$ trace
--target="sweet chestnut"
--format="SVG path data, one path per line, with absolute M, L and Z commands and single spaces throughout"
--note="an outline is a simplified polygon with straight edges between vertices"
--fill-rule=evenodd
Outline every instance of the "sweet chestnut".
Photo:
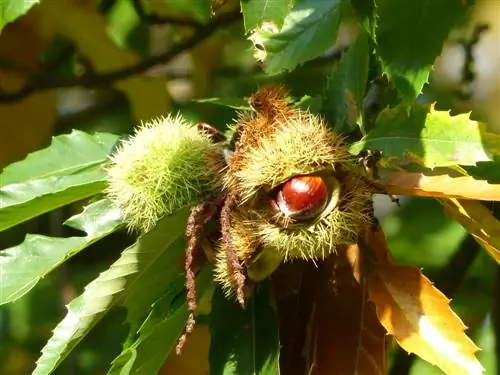
M 293 177 L 281 185 L 276 195 L 275 204 L 282 214 L 287 217 L 298 218 L 308 218 L 317 215 L 323 210 L 327 203 L 328 199 L 328 188 L 322 177 L 313 175 L 301 175 Z

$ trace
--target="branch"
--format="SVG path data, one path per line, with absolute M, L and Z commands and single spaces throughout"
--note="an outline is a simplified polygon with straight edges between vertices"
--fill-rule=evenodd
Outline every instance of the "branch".
M 195 46 L 211 35 L 220 27 L 231 23 L 240 19 L 240 14 L 239 9 L 234 12 L 223 14 L 210 23 L 199 28 L 195 34 L 183 41 L 176 44 L 169 50 L 159 55 L 151 57 L 136 64 L 117 70 L 98 74 L 92 73 L 87 73 L 78 77 L 59 77 L 50 75 L 36 74 L 30 74 L 30 81 L 22 88 L 16 92 L 10 93 L 0 93 L 0 102 L 11 102 L 19 100 L 36 92 L 60 88 L 65 88 L 79 86 L 89 88 L 93 88 L 110 84 L 136 74 L 139 74 L 157 65 L 166 63 L 170 61 L 181 53 Z
M 165 16 L 161 16 L 157 14 L 147 14 L 144 9 L 141 0 L 132 0 L 132 3 L 136 12 L 143 21 L 150 24 L 155 25 L 171 24 L 183 26 L 202 27 L 201 23 L 195 20 L 184 18 L 180 18 Z

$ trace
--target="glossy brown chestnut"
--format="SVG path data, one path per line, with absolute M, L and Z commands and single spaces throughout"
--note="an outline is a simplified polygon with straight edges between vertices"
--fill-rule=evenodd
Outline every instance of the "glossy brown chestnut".
M 325 207 L 328 200 L 328 189 L 326 184 L 321 176 L 302 175 L 304 176 L 296 176 L 290 179 L 281 186 L 277 194 L 275 204 L 284 215 L 288 217 L 309 217 L 317 214 Z

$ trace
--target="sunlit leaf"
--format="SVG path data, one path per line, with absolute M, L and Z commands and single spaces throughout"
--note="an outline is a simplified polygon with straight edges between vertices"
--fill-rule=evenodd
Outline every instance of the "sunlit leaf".
M 6 24 L 13 21 L 17 18 L 25 14 L 32 7 L 40 2 L 40 0 L 2 0 L 0 3 L 0 32 L 4 28 Z
M 251 31 L 256 27 L 264 22 L 273 22 L 279 28 L 281 27 L 289 9 L 289 0 L 241 0 L 241 9 L 243 14 L 245 30 L 248 32 Z
M 175 345 L 185 326 L 188 315 L 185 294 L 183 290 L 184 277 L 182 274 L 177 276 L 176 280 L 171 284 L 171 288 L 154 304 L 138 333 L 138 338 L 115 359 L 108 375 L 124 375 L 128 374 L 143 375 L 156 374 Z M 210 267 L 206 267 L 197 275 L 197 298 L 202 298 L 212 282 L 212 271 Z
M 164 217 L 153 230 L 141 236 L 135 244 L 123 251 L 120 257 L 110 268 L 99 275 L 96 279 L 86 286 L 84 292 L 67 306 L 68 312 L 65 317 L 54 330 L 53 335 L 42 350 L 42 355 L 38 360 L 33 375 L 46 375 L 51 373 L 73 349 L 78 343 L 116 303 L 121 300 L 129 288 L 148 272 L 151 266 L 163 252 L 167 251 L 172 242 L 183 233 L 188 213 L 188 208 L 184 208 L 173 215 Z M 170 262 L 178 262 L 177 257 L 171 257 Z
M 5 168 L 3 172 L 0 176 L 0 186 L 13 184 L 17 184 L 31 180 L 39 180 L 56 176 L 68 176 L 80 172 L 84 172 L 90 170 L 106 161 L 110 151 L 118 139 L 117 135 L 106 133 L 100 133 L 90 134 L 74 129 L 71 133 L 53 137 L 51 144 L 47 147 L 41 150 L 31 153 L 23 160 L 12 164 Z
M 2 279 L 0 286 L 0 305 L 18 299 L 29 291 L 46 275 L 68 259 L 93 243 L 122 227 L 121 213 L 107 200 L 103 199 L 86 207 L 83 212 L 67 220 L 64 224 L 85 232 L 85 236 L 78 237 L 58 238 L 36 235 L 28 235 L 22 244 L 0 251 L 0 272 Z
M 470 119 L 468 114 L 452 116 L 446 111 L 436 111 L 432 105 L 414 105 L 411 109 L 409 115 L 403 106 L 383 110 L 366 136 L 360 141 L 353 144 L 350 151 L 355 154 L 364 149 L 377 149 L 383 152 L 382 164 L 398 166 L 413 164 L 419 164 L 429 168 L 462 165 L 474 165 L 481 161 L 492 161 L 496 155 L 500 155 L 500 135 L 486 132 L 485 125 Z
M 400 346 L 410 353 L 414 353 L 428 362 L 437 366 L 446 373 L 451 375 L 466 374 L 482 374 L 483 368 L 474 355 L 479 349 L 467 336 L 464 332 L 466 328 L 460 319 L 450 308 L 449 301 L 421 272 L 418 268 L 384 264 L 379 264 L 371 270 L 368 282 L 369 299 L 375 304 L 378 317 L 388 333 L 394 336 Z
M 211 342 L 210 357 L 211 374 L 237 375 L 241 374 L 268 375 L 279 374 L 279 346 L 278 324 L 274 310 L 271 306 L 270 292 L 267 282 L 262 282 L 255 290 L 255 294 L 247 300 L 245 310 L 233 299 L 228 299 L 218 287 L 215 291 L 212 302 L 212 309 L 210 317 Z
M 0 231 L 67 204 L 89 197 L 98 193 L 106 186 L 106 176 L 102 169 L 102 165 L 107 159 L 109 153 L 118 138 L 116 135 L 101 133 L 90 135 L 80 131 L 74 131 L 70 134 L 55 137 L 49 147 L 31 154 L 23 160 L 8 166 L 0 176 Z
M 368 38 L 365 32 L 360 32 L 356 41 L 349 49 L 342 58 L 339 65 L 329 78 L 327 82 L 327 88 L 325 94 L 324 106 L 326 115 L 329 121 L 339 133 L 353 131 L 362 113 L 363 100 L 365 93 L 368 76 L 369 54 L 369 49 Z
M 500 184 L 491 184 L 483 180 L 477 180 L 470 176 L 451 177 L 447 174 L 439 175 L 426 175 L 422 173 L 411 173 L 400 171 L 392 174 L 383 179 L 381 183 L 390 194 L 401 195 L 427 196 L 431 197 L 447 198 L 457 198 L 472 199 L 494 201 L 500 201 Z
M 265 23 L 255 30 L 250 38 L 255 46 L 257 59 L 263 61 L 265 70 L 269 75 L 293 69 L 297 66 L 322 54 L 325 50 L 333 45 L 337 37 L 337 33 L 340 23 L 343 0 L 333 0 L 329 1 L 319 0 L 298 0 L 294 7 L 284 20 L 283 27 L 279 28 L 271 23 Z
M 38 180 L 31 180 L 24 183 L 8 185 L 0 188 L 0 231 L 1 231 L 45 213 L 73 202 L 75 202 L 94 195 L 102 191 L 106 186 L 106 175 L 98 167 L 91 171 L 78 173 L 71 175 L 58 177 L 56 176 Z
M 484 247 L 495 260 L 500 264 L 500 221 L 496 219 L 492 212 L 485 207 L 482 203 L 474 201 L 462 200 L 451 198 L 453 199 L 441 200 L 447 214 L 452 218 L 464 226 L 467 230 L 476 240 L 480 245 Z
M 423 86 L 427 81 L 435 58 L 440 54 L 444 42 L 452 29 L 465 13 L 466 8 L 461 0 L 440 0 L 436 1 L 426 0 L 409 2 L 397 0 L 376 0 L 376 33 L 377 49 L 385 72 L 394 83 L 401 95 L 405 104 L 410 105 L 421 92 Z

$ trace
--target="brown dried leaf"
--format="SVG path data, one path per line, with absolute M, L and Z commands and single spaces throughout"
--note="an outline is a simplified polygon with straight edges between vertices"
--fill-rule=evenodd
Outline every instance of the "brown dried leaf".
M 479 200 L 500 201 L 500 184 L 491 184 L 484 180 L 477 180 L 470 176 L 451 177 L 447 174 L 441 175 L 426 175 L 422 173 L 412 173 L 399 171 L 384 178 L 381 183 L 386 189 L 389 194 L 452 198 L 475 199 Z
M 500 223 L 488 209 L 480 202 L 464 200 L 459 200 L 455 198 L 441 201 L 448 216 L 462 224 L 481 246 L 483 246 L 496 261 L 500 264 Z
M 387 264 L 376 264 L 371 271 L 368 281 L 368 291 L 370 300 L 374 302 L 379 320 L 389 333 L 394 336 L 401 347 L 410 353 L 414 353 L 430 363 L 437 366 L 446 373 L 455 375 L 466 374 L 481 374 L 484 370 L 474 354 L 480 349 L 464 334 L 465 326 L 460 319 L 450 308 L 449 301 L 417 268 Z
M 308 375 L 347 374 L 386 374 L 386 332 L 378 320 L 373 304 L 367 301 L 366 283 L 359 284 L 353 275 L 352 265 L 345 259 L 333 256 L 320 265 L 318 281 L 315 288 L 315 299 L 310 321 L 308 327 L 308 339 L 305 349 L 308 360 Z M 348 249 L 351 253 L 357 250 L 358 254 L 352 257 L 359 260 L 359 247 L 352 246 Z

